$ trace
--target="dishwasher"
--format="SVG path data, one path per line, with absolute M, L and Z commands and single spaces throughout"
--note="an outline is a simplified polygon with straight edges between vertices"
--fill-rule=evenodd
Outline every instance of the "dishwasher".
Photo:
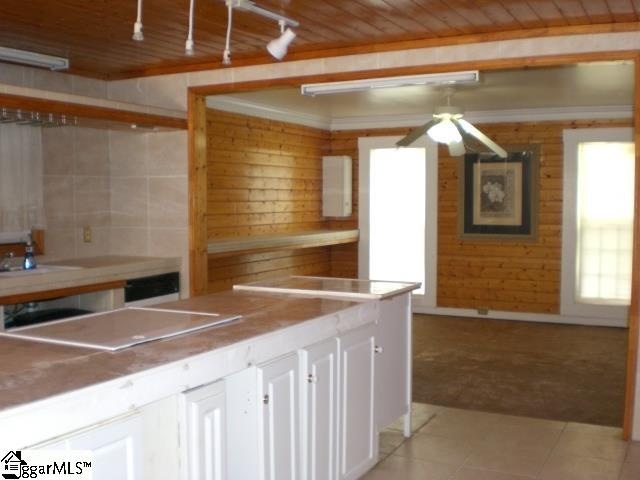
M 125 306 L 130 307 L 136 307 L 153 305 L 165 302 L 179 300 L 180 281 L 179 280 L 179 271 L 169 273 L 149 276 L 127 280 L 125 287 Z

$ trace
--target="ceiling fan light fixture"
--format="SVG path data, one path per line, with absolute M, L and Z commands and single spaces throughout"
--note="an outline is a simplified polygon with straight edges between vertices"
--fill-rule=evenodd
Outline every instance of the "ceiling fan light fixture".
M 445 118 L 427 130 L 427 135 L 434 141 L 438 143 L 448 144 L 462 142 L 462 136 L 450 118 Z
M 267 50 L 272 56 L 278 60 L 282 60 L 286 56 L 289 46 L 296 36 L 296 33 L 292 29 L 287 27 L 285 20 L 279 20 L 279 23 L 281 31 L 281 35 L 276 39 L 270 41 L 267 45 Z

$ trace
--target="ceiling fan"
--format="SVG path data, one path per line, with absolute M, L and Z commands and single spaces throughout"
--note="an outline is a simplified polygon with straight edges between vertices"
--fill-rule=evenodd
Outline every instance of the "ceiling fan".
M 436 108 L 430 121 L 423 125 L 414 129 L 407 135 L 395 144 L 399 147 L 405 147 L 410 145 L 426 133 L 433 141 L 447 145 L 451 156 L 465 155 L 467 148 L 464 144 L 474 140 L 485 146 L 501 158 L 507 158 L 507 152 L 470 123 L 464 119 L 462 110 L 458 107 L 452 106 L 450 101 L 454 91 L 452 87 L 444 90 L 448 105 Z

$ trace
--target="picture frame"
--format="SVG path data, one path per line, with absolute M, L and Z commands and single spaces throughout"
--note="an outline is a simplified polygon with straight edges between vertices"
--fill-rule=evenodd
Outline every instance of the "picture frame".
M 539 149 L 537 145 L 525 145 L 507 147 L 508 156 L 505 160 L 492 153 L 468 153 L 463 157 L 460 178 L 460 238 L 489 238 L 531 240 L 537 237 L 537 225 L 539 178 Z

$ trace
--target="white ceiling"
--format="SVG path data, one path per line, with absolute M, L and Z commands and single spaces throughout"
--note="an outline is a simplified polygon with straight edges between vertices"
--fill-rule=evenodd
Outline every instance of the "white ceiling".
M 565 66 L 484 72 L 480 72 L 480 83 L 458 86 L 451 103 L 463 108 L 467 113 L 467 117 L 482 119 L 483 114 L 491 116 L 497 112 L 514 111 L 557 111 L 583 112 L 595 109 L 610 112 L 624 112 L 629 117 L 634 93 L 634 62 L 598 62 L 569 65 Z M 208 103 L 210 107 L 282 120 L 287 120 L 310 125 L 339 128 L 362 120 L 369 123 L 375 118 L 393 117 L 397 120 L 403 118 L 408 126 L 428 118 L 435 107 L 445 103 L 442 87 L 426 86 L 411 86 L 369 90 L 365 92 L 335 94 L 312 97 L 302 96 L 298 88 L 272 89 L 208 97 Z

